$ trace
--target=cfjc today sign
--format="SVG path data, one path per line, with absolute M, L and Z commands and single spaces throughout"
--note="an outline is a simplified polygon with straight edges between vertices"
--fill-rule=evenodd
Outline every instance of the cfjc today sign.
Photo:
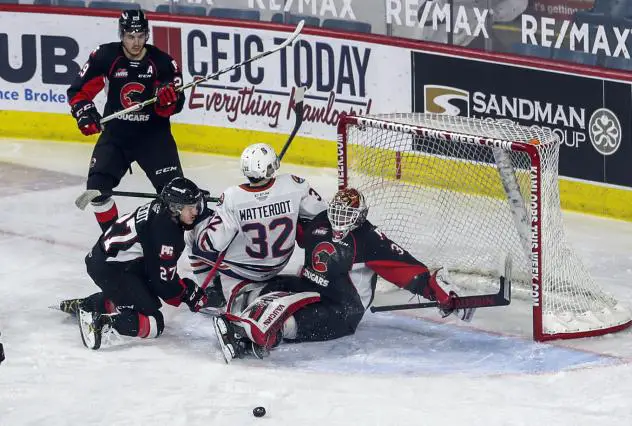
M 603 80 L 598 78 L 552 72 L 541 69 L 415 52 L 413 56 L 414 82 L 413 108 L 415 112 L 439 113 L 479 118 L 509 119 L 522 125 L 550 128 L 561 139 L 559 173 L 563 176 L 632 187 L 632 175 L 629 171 L 629 164 L 632 157 L 632 91 L 629 83 Z

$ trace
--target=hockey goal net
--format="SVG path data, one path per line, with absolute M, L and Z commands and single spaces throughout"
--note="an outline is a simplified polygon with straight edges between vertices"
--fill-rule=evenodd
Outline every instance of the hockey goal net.
M 496 280 L 505 257 L 510 254 L 514 265 L 513 284 L 531 299 L 533 310 L 533 337 L 538 341 L 599 335 L 620 330 L 630 325 L 632 318 L 630 311 L 601 289 L 566 241 L 561 214 L 557 172 L 559 148 L 559 139 L 547 129 L 525 127 L 509 122 L 488 121 L 444 115 L 418 114 L 390 114 L 363 117 L 342 116 L 338 128 L 338 163 L 339 187 L 354 187 L 364 192 L 369 208 L 369 219 L 430 268 L 443 267 L 452 273 L 470 277 L 466 281 L 482 287 Z

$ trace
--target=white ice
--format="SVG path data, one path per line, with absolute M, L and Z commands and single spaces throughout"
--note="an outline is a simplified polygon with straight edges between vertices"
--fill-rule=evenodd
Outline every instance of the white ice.
M 0 329 L 7 359 L 0 367 L 0 425 L 254 425 L 259 424 L 296 425 L 632 425 L 632 331 L 602 337 L 537 345 L 530 340 L 530 309 L 527 301 L 515 300 L 509 308 L 480 309 L 470 326 L 438 320 L 434 312 L 407 311 L 400 314 L 367 314 L 356 335 L 331 342 L 281 346 L 263 361 L 248 359 L 225 364 L 218 349 L 209 318 L 181 308 L 164 307 L 167 326 L 162 337 L 152 341 L 130 340 L 95 352 L 83 348 L 75 322 L 60 312 L 47 308 L 62 299 L 87 295 L 97 290 L 85 272 L 84 255 L 97 239 L 98 229 L 92 213 L 77 210 L 72 202 L 83 188 L 92 145 L 82 144 L 0 140 Z M 564 217 L 570 241 L 604 288 L 632 307 L 632 224 L 566 212 Z M 227 186 L 241 181 L 235 158 L 182 153 L 185 174 L 215 194 Z M 336 185 L 335 170 L 283 165 L 282 170 L 304 176 L 324 195 L 332 195 Z M 150 183 L 138 168 L 123 179 L 120 190 L 151 191 Z M 130 211 L 143 200 L 118 198 L 120 212 Z M 402 299 L 402 293 L 386 293 L 376 304 Z M 259 420 L 252 416 L 252 408 L 264 405 L 268 414 Z M 296 252 L 290 269 L 298 267 L 301 253 Z

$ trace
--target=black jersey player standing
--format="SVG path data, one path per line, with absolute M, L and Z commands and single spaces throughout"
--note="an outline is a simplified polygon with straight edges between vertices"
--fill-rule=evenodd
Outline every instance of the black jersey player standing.
M 192 280 L 180 277 L 177 271 L 177 262 L 185 246 L 184 235 L 185 229 L 192 227 L 195 221 L 204 215 L 206 209 L 202 191 L 191 181 L 182 177 L 177 177 L 165 185 L 158 198 L 119 218 L 99 239 L 85 259 L 88 274 L 102 291 L 85 298 L 64 300 L 60 304 L 60 309 L 65 312 L 78 315 L 83 342 L 89 348 L 96 349 L 100 347 L 101 335 L 108 330 L 115 330 L 122 335 L 145 338 L 159 336 L 164 328 L 164 318 L 160 311 L 161 301 L 176 306 L 183 302 L 193 311 L 197 311 L 206 301 L 204 293 Z
M 176 91 L 177 87 L 182 85 L 182 75 L 177 62 L 166 53 L 147 43 L 149 32 L 148 22 L 142 10 L 124 10 L 119 19 L 119 33 L 120 41 L 101 45 L 94 50 L 67 92 L 72 114 L 77 121 L 80 130 L 85 136 L 102 132 L 93 151 L 88 173 L 87 188 L 100 190 L 103 194 L 92 201 L 97 221 L 104 232 L 118 217 L 117 206 L 107 193 L 117 186 L 133 161 L 137 162 L 146 174 L 158 193 L 166 183 L 175 177 L 183 175 L 176 144 L 170 129 L 170 116 L 181 111 L 185 100 L 183 92 Z M 107 85 L 104 117 L 156 96 L 157 102 L 138 111 L 126 114 L 103 125 L 100 124 L 101 116 L 92 102 L 96 95 Z

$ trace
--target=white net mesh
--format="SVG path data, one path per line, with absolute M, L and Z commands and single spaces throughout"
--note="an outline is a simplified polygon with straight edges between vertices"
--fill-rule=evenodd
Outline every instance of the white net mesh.
M 347 126 L 346 165 L 347 185 L 363 191 L 369 206 L 369 219 L 381 228 L 393 239 L 430 267 L 444 267 L 453 272 L 496 278 L 507 253 L 512 256 L 514 264 L 514 286 L 522 287 L 527 294 L 537 293 L 532 286 L 532 241 L 531 216 L 537 204 L 531 203 L 532 160 L 526 152 L 504 150 L 456 139 L 436 132 L 422 136 L 374 125 Z M 541 160 L 540 182 L 541 266 L 540 270 L 542 335 L 534 329 L 535 338 L 548 338 L 552 336 L 600 334 L 630 322 L 631 313 L 602 291 L 567 243 L 563 228 L 557 177 L 559 141 L 553 133 L 545 129 L 524 127 L 508 122 L 495 122 L 443 115 L 413 114 L 373 115 L 369 118 L 450 132 L 535 145 Z M 471 280 L 479 285 L 484 285 L 484 280 Z

